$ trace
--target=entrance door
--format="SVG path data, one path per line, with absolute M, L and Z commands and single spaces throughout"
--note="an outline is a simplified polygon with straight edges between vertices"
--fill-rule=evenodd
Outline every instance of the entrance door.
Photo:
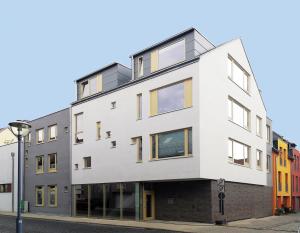
M 152 191 L 144 191 L 143 202 L 143 210 L 144 220 L 150 220 L 154 219 L 155 207 L 155 203 L 154 192 Z

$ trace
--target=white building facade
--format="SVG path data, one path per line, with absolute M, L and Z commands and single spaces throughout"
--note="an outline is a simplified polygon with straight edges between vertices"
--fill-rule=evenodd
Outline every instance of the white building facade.
M 272 197 L 272 189 L 267 186 L 266 149 L 266 111 L 241 40 L 237 39 L 217 47 L 212 44 L 196 30 L 192 28 L 137 53 L 131 56 L 133 65 L 132 70 L 117 63 L 112 64 L 82 78 L 77 81 L 77 100 L 72 105 L 71 111 L 72 129 L 72 159 L 71 164 L 73 192 L 73 215 L 80 215 L 96 217 L 175 220 L 186 221 L 213 222 L 220 217 L 216 180 L 222 178 L 226 180 L 225 217 L 230 220 L 271 215 Z
M 13 212 L 17 211 L 17 187 L 18 175 L 17 177 L 18 155 L 17 153 L 18 149 L 18 145 L 16 142 L 12 142 L 16 138 L 7 132 L 8 129 L 3 130 L 5 131 L 0 132 L 0 138 L 7 142 L 0 145 L 0 211 Z

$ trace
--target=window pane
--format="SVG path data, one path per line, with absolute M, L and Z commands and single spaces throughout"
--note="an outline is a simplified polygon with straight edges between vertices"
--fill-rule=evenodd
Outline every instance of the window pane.
M 91 207 L 90 208 L 90 212 L 91 216 L 96 217 L 102 217 L 103 215 L 103 185 L 101 184 L 91 184 L 91 198 L 90 203 Z
M 79 216 L 88 216 L 88 185 L 76 185 L 75 187 L 75 191 L 76 199 L 75 197 L 76 203 L 76 215 Z
M 88 81 L 85 81 L 81 83 L 81 97 L 85 97 L 89 95 Z
M 167 133 L 163 133 L 158 135 L 158 157 L 161 158 L 169 157 L 180 156 L 184 155 L 184 130 L 179 130 L 181 131 L 176 131 Z
M 152 158 L 155 158 L 156 156 L 156 135 L 155 135 L 151 136 L 152 145 L 151 148 L 152 151 L 151 152 Z
M 232 115 L 232 100 L 228 99 L 228 115 L 231 120 L 233 116 Z
M 244 73 L 233 61 L 232 67 L 233 65 L 233 76 L 232 78 L 234 82 L 242 88 L 244 87 Z
M 249 164 L 249 147 L 244 145 L 244 154 L 245 164 Z
M 233 144 L 233 149 L 234 163 L 235 163 L 239 164 L 244 165 L 244 145 L 234 141 Z
M 233 158 L 233 144 L 232 140 L 229 139 L 228 142 L 228 157 L 231 161 Z
M 56 132 L 57 126 L 56 125 L 54 126 L 50 126 L 49 130 L 50 130 L 49 134 L 50 132 L 50 140 L 51 140 L 56 138 Z
M 188 154 L 191 155 L 192 153 L 192 129 L 190 129 L 192 128 L 188 129 Z
M 243 127 L 244 126 L 244 122 L 243 115 L 244 117 L 243 111 L 244 111 L 242 107 L 237 104 L 233 102 L 233 121 L 239 125 Z
M 92 77 L 89 81 L 90 89 L 90 95 L 97 93 L 97 81 L 95 80 L 97 80 L 95 76 L 93 79 Z
M 138 60 L 138 74 L 139 78 L 141 76 L 143 76 L 143 57 L 139 57 Z
M 183 82 L 167 87 L 158 90 L 158 113 L 162 113 L 171 111 L 184 108 L 184 83 Z
M 175 64 L 181 61 L 185 60 L 185 40 L 183 40 L 164 48 L 159 50 L 159 69 Z
M 76 115 L 76 127 L 77 133 L 83 131 L 83 114 L 80 114 Z

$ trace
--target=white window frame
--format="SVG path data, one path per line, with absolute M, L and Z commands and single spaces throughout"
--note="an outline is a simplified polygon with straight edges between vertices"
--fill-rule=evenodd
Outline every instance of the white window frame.
M 262 165 L 262 154 L 263 154 L 261 150 L 257 149 L 256 152 L 256 167 L 258 170 L 262 170 L 263 166 Z M 260 165 L 257 164 L 259 160 L 260 164 Z
M 83 112 L 75 114 L 74 113 L 75 123 L 75 129 L 74 136 L 75 144 L 79 144 L 84 142 L 83 135 L 84 132 L 83 129 L 80 131 L 78 131 L 78 116 L 80 116 L 81 114 L 82 118 L 82 128 L 83 126 Z M 82 141 L 77 141 L 77 135 L 81 135 L 80 134 L 82 135 Z
M 244 143 L 238 141 L 231 138 L 228 138 L 228 147 L 230 142 L 231 143 L 231 147 L 229 152 L 228 150 L 228 161 L 233 164 L 241 166 L 248 167 L 249 169 L 251 162 L 251 147 L 248 145 Z M 234 143 L 237 143 L 243 146 L 243 150 L 244 164 L 235 163 L 234 160 L 235 160 L 234 153 Z M 246 162 L 246 156 L 245 158 L 246 153 L 245 152 L 247 149 L 248 158 L 248 162 Z M 230 153 L 231 151 L 231 155 L 230 157 Z
M 228 65 L 227 66 L 228 78 L 233 82 L 240 88 L 247 93 L 250 94 L 250 74 L 236 61 L 233 57 L 228 54 L 228 62 L 227 60 Z M 234 81 L 233 72 L 233 65 L 234 65 L 242 71 L 244 75 L 243 78 L 243 86 L 239 85 L 238 83 Z M 246 77 L 246 81 L 245 83 L 245 79 Z
M 57 139 L 57 131 L 58 127 L 57 129 L 57 124 L 52 125 L 48 126 L 48 141 L 53 141 Z M 54 126 L 55 128 L 55 137 L 54 138 L 52 137 L 51 139 L 51 130 Z
M 228 100 L 228 119 L 232 122 L 240 126 L 245 129 L 249 130 L 250 132 L 251 128 L 251 111 L 243 105 L 231 97 L 229 95 Z M 236 120 L 235 122 L 234 117 L 233 104 L 235 104 L 243 109 L 243 125 L 240 125 Z M 245 127 L 245 114 L 247 114 L 247 124 Z
M 44 128 L 39 128 L 41 129 L 37 129 L 36 132 L 36 144 L 40 144 L 44 143 L 45 140 L 44 137 L 45 139 L 44 135 L 45 137 L 44 132 Z M 38 140 L 40 139 L 40 133 L 38 132 L 42 132 L 41 136 L 42 138 L 42 140 Z

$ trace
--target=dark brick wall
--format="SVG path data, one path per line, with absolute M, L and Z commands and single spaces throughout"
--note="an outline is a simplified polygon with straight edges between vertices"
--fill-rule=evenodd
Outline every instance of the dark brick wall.
M 228 221 L 232 221 L 241 219 L 252 218 L 256 218 L 268 216 L 272 215 L 272 187 L 255 185 L 238 183 L 226 182 L 226 186 L 225 209 L 225 216 Z M 217 195 L 217 186 L 216 181 L 212 181 L 211 184 L 212 195 L 213 221 L 214 221 L 221 217 L 218 212 L 219 208 L 219 203 Z
M 183 221 L 202 222 L 213 223 L 222 216 L 219 213 L 219 202 L 216 181 L 208 180 L 197 180 L 199 181 L 162 182 L 153 184 L 151 189 L 154 189 L 155 193 L 156 219 L 163 220 Z M 238 183 L 226 182 L 225 215 L 228 221 L 250 218 L 258 218 L 272 215 L 272 187 Z
M 153 187 L 155 192 L 156 219 L 165 220 L 182 221 L 205 222 L 211 222 L 211 215 L 212 217 L 211 208 L 211 183 L 208 179 L 204 181 L 191 181 L 173 182 L 169 182 L 155 183 Z

